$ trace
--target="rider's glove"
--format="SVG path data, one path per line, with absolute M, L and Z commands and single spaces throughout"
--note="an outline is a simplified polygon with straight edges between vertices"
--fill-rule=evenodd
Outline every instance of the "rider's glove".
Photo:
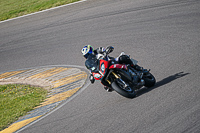
M 105 48 L 104 47 L 101 47 L 97 48 L 97 53 L 99 54 L 103 54 L 105 52 Z
M 107 46 L 109 47 L 106 47 L 106 52 L 107 54 L 111 53 L 114 49 L 115 48 L 111 46 Z
M 89 80 L 90 80 L 92 84 L 96 81 L 95 80 L 92 74 L 89 76 Z

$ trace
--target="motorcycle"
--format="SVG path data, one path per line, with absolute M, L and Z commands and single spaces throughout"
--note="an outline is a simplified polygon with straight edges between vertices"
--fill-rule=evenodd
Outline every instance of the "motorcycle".
M 86 61 L 85 60 L 85 65 L 91 72 L 95 80 L 100 80 L 103 85 L 108 87 L 115 91 L 119 94 L 127 98 L 132 98 L 136 97 L 137 93 L 137 91 L 143 87 L 143 86 L 147 87 L 151 87 L 155 85 L 156 81 L 155 77 L 150 73 L 150 70 L 143 69 L 140 71 L 138 71 L 132 67 L 128 64 L 121 64 L 117 63 L 107 55 L 112 52 L 114 48 L 107 47 L 104 53 L 98 57 L 94 55 L 90 55 Z M 134 65 L 137 65 L 137 61 L 133 59 L 131 59 Z

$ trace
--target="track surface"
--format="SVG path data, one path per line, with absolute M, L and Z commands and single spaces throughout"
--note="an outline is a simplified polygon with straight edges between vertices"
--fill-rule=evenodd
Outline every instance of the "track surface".
M 75 65 L 84 66 L 84 60 L 80 52 L 81 48 L 86 44 L 90 44 L 95 47 L 111 45 L 115 47 L 115 49 L 111 56 L 117 56 L 122 50 L 139 61 L 140 65 L 151 69 L 157 80 L 156 87 L 142 91 L 138 97 L 130 100 L 123 97 L 114 92 L 110 93 L 106 92 L 98 81 L 93 85 L 91 85 L 76 97 L 56 111 L 34 124 L 20 131 L 25 133 L 46 132 L 58 133 L 65 132 L 127 132 L 154 132 L 170 132 L 168 133 L 177 132 L 200 132 L 200 73 L 199 69 L 200 65 L 200 2 L 197 0 L 153 0 L 88 0 L 88 1 L 74 5 L 34 15 L 0 24 L 0 72 L 4 71 L 48 65 Z

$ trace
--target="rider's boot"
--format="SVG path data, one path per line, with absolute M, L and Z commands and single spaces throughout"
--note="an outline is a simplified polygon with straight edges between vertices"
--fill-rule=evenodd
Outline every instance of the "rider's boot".
M 95 81 L 95 80 L 92 74 L 89 76 L 90 83 L 91 81 L 92 85 Z
M 138 65 L 131 64 L 131 68 L 132 66 L 135 70 L 139 71 L 142 71 L 144 69 Z

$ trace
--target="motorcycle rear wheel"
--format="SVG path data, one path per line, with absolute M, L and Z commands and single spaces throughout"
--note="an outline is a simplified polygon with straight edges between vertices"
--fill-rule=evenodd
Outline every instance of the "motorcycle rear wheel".
M 144 86 L 147 87 L 153 87 L 155 85 L 156 81 L 155 77 L 150 73 L 146 74 L 148 75 L 143 76 L 143 79 L 145 82 Z
M 114 90 L 119 94 L 127 98 L 132 98 L 136 97 L 136 93 L 134 89 L 131 88 L 131 92 L 129 88 L 129 90 L 126 90 L 122 88 L 118 85 L 117 81 L 114 81 L 114 83 L 113 81 L 111 85 Z

